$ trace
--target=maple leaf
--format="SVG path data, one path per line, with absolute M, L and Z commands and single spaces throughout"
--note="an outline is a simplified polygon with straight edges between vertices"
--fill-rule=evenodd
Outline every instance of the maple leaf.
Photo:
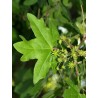
M 34 33 L 36 38 L 34 39 L 32 39 L 28 41 L 22 36 L 20 36 L 23 41 L 15 43 L 14 46 L 15 49 L 22 54 L 23 54 L 21 58 L 21 61 L 27 61 L 31 59 L 38 59 L 35 65 L 34 70 L 33 82 L 36 83 L 41 79 L 45 77 L 51 66 L 51 59 L 50 61 L 51 56 L 51 52 L 59 37 L 59 34 L 56 29 L 55 26 L 50 27 L 52 28 L 47 28 L 45 24 L 43 19 L 41 18 L 42 19 L 38 19 L 33 15 L 29 13 L 28 12 L 27 16 L 30 23 L 31 29 L 32 29 Z

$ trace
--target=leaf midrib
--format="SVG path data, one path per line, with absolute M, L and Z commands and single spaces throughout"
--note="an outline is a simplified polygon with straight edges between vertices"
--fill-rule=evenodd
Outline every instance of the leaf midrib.
M 50 50 L 50 48 L 44 48 L 36 49 L 38 48 L 34 49 L 33 47 L 31 48 L 20 47 L 22 46 L 19 47 L 27 50 Z
M 44 64 L 48 58 L 50 54 L 50 52 L 48 52 L 47 56 L 42 65 L 45 65 Z M 41 68 L 39 68 L 42 69 L 43 66 L 41 66 Z M 41 70 L 38 72 L 40 73 L 41 72 Z M 39 76 L 40 74 L 39 73 L 38 77 L 39 79 Z
M 42 36 L 43 38 L 49 46 L 50 48 L 51 50 L 52 48 L 51 46 L 46 39 L 44 37 L 40 30 L 37 26 L 35 22 L 33 22 L 38 30 Z M 36 35 L 36 34 L 35 33 L 35 35 Z M 36 37 L 37 39 L 37 36 Z M 39 38 L 38 37 L 38 39 L 39 39 Z

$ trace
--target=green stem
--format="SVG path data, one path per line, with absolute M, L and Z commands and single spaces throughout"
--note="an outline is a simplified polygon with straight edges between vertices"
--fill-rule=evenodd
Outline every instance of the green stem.
M 82 14 L 83 24 L 85 23 L 84 20 L 84 13 L 82 1 L 80 0 L 80 5 Z
M 38 10 L 38 18 L 40 18 L 40 7 Z
M 79 73 L 77 65 L 76 64 L 75 70 L 76 68 L 76 73 L 78 85 L 79 89 L 80 87 L 80 82 L 79 77 Z

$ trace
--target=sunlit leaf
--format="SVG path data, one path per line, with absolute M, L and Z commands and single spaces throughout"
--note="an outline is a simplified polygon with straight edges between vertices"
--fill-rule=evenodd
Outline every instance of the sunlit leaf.
M 44 78 L 49 70 L 49 69 L 51 66 L 51 58 L 50 60 L 51 54 L 52 49 L 53 51 L 53 46 L 54 46 L 57 40 L 59 35 L 56 33 L 58 33 L 57 31 L 53 31 L 45 26 L 45 24 L 42 18 L 41 19 L 37 19 L 34 15 L 28 13 L 27 16 L 30 23 L 30 25 L 36 37 L 36 38 L 29 41 L 28 41 L 23 37 L 21 35 L 21 38 L 23 41 L 15 43 L 14 46 L 16 50 L 22 54 L 23 54 L 21 58 L 21 61 L 28 61 L 30 59 L 38 59 L 38 60 L 34 68 L 34 83 L 37 83 L 40 79 Z

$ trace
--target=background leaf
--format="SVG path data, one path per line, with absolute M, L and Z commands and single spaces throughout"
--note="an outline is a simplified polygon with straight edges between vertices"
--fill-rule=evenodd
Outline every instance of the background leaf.
M 80 94 L 79 89 L 76 85 L 75 86 L 69 78 L 67 78 L 66 81 L 69 86 L 69 88 L 67 89 L 65 89 L 63 96 L 65 98 L 85 98 L 87 97 L 83 94 Z
M 24 5 L 29 6 L 34 4 L 39 0 L 25 0 L 24 3 Z

